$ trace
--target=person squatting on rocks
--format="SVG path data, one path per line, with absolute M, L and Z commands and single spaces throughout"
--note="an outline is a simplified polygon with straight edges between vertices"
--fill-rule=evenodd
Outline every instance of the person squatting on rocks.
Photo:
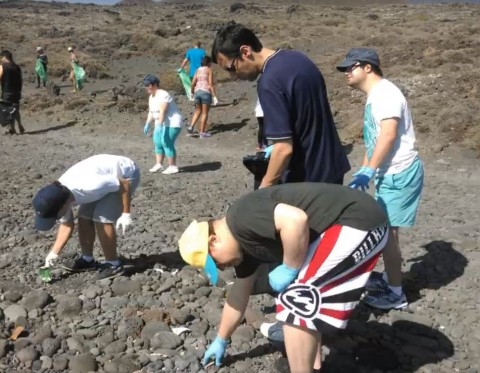
M 60 224 L 55 242 L 45 261 L 45 266 L 50 267 L 57 258 L 73 233 L 74 229 L 74 219 L 72 207 L 78 204 L 78 232 L 81 254 L 77 259 L 62 265 L 66 270 L 75 272 L 93 270 L 98 269 L 98 279 L 112 278 L 123 274 L 124 269 L 117 255 L 116 229 L 122 228 L 124 235 L 126 229 L 132 225 L 130 208 L 133 194 L 140 182 L 140 170 L 133 160 L 126 157 L 106 154 L 100 154 L 87 158 L 72 166 L 56 181 L 42 188 L 34 197 L 33 204 L 35 211 L 35 228 L 43 231 L 50 230 L 59 219 Z M 104 263 L 98 263 L 94 260 L 93 251 L 96 231 L 105 259 Z
M 205 49 L 201 48 L 201 43 L 202 42 L 198 41 L 193 48 L 188 49 L 185 55 L 185 57 L 180 66 L 179 71 L 185 67 L 188 62 L 190 64 L 189 69 L 189 76 L 192 81 L 196 71 L 201 65 L 202 60 L 206 55 Z
M 177 107 L 171 95 L 166 91 L 159 88 L 160 84 L 160 80 L 155 76 L 149 74 L 144 77 L 143 83 L 149 95 L 149 113 L 144 128 L 144 134 L 148 136 L 150 129 L 151 123 L 154 122 L 154 126 L 153 139 L 156 161 L 155 165 L 148 170 L 151 172 L 163 171 L 162 174 L 174 174 L 179 172 L 176 161 L 177 157 L 175 142 L 181 131 L 181 127 L 183 118 Z M 162 164 L 165 156 L 167 157 L 168 166 L 165 170 Z
M 22 73 L 20 67 L 14 62 L 12 53 L 7 50 L 2 50 L 0 53 L 0 80 L 2 91 L 1 100 L 16 108 L 14 121 L 10 125 L 8 132 L 10 134 L 16 134 L 15 127 L 15 122 L 17 122 L 20 134 L 24 134 L 25 130 L 21 122 L 20 107 L 20 101 L 22 93 L 23 82 Z
M 255 109 L 255 115 L 257 119 L 258 124 L 257 141 L 257 145 L 256 149 L 257 151 L 261 151 L 265 149 L 268 145 L 268 141 L 265 136 L 264 133 L 264 115 L 260 102 L 259 98 L 257 96 L 257 99 Z
M 412 118 L 408 104 L 401 90 L 383 76 L 377 51 L 369 48 L 351 48 L 344 59 L 336 68 L 344 73 L 349 86 L 366 94 L 367 98 L 364 114 L 364 125 L 363 129 L 366 151 L 360 168 L 353 176 L 350 186 L 364 190 L 369 187 L 370 180 L 374 179 L 375 187 L 375 198 L 387 213 L 390 227 L 389 240 L 383 255 L 386 271 L 382 274 L 374 271 L 366 287 L 369 294 L 364 300 L 370 306 L 382 309 L 398 309 L 406 307 L 408 303 L 402 288 L 401 261 L 401 253 L 399 243 L 399 227 L 410 227 L 414 225 L 423 186 L 424 172 L 422 163 L 415 148 L 415 136 Z
M 205 56 L 202 60 L 201 65 L 196 71 L 191 86 L 191 92 L 194 99 L 195 106 L 195 110 L 190 127 L 188 127 L 187 131 L 189 135 L 193 134 L 195 125 L 200 117 L 200 122 L 199 137 L 202 138 L 210 137 L 212 135 L 207 130 L 207 123 L 209 111 L 212 104 L 215 106 L 218 102 L 215 89 L 213 73 L 211 66 L 211 59 L 209 56 Z
M 269 281 L 272 288 L 279 293 L 276 300 L 276 319 L 284 323 L 285 346 L 291 373 L 309 373 L 320 368 L 320 363 L 314 367 L 314 361 L 321 361 L 321 334 L 339 328 L 345 328 L 350 315 L 359 301 L 366 283 L 387 241 L 388 233 L 386 213 L 368 194 L 344 186 L 322 183 L 293 183 L 265 188 L 249 193 L 235 201 L 226 212 L 226 216 L 204 222 L 193 221 L 179 239 L 179 250 L 183 259 L 192 266 L 204 268 L 213 285 L 218 279 L 217 268 L 235 267 L 236 279 L 227 297 L 216 337 L 204 354 L 203 364 L 214 358 L 216 365 L 220 365 L 231 336 L 242 320 L 261 263 L 282 263 L 269 273 Z
M 212 47 L 212 60 L 240 80 L 254 81 L 260 75 L 257 87 L 257 92 L 264 114 L 264 130 L 266 138 L 274 144 L 267 171 L 261 183 L 260 188 L 273 185 L 279 182 L 299 182 L 304 181 L 338 183 L 342 185 L 344 174 L 351 169 L 337 132 L 329 104 L 324 79 L 316 65 L 303 53 L 293 50 L 274 50 L 265 48 L 253 32 L 240 24 L 227 24 L 219 30 Z
M 74 89 L 70 92 L 75 92 L 79 91 L 79 87 L 77 85 L 77 81 L 75 77 L 75 64 L 78 64 L 79 62 L 73 47 L 68 47 L 68 51 L 70 56 L 70 63 L 71 69 L 70 73 L 69 78 L 72 83 Z
M 37 47 L 36 52 L 37 50 L 37 55 L 36 59 L 40 61 L 40 64 L 41 62 L 46 75 L 48 72 L 48 57 L 46 53 L 44 51 L 42 47 Z M 46 80 L 43 80 L 41 76 L 37 73 L 36 72 L 37 78 L 37 87 L 35 88 L 40 88 L 42 82 L 44 89 L 46 86 Z

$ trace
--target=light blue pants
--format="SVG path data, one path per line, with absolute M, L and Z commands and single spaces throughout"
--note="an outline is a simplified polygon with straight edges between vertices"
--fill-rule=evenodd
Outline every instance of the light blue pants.
M 375 196 L 378 202 L 385 210 L 388 216 L 390 226 L 395 227 L 410 227 L 414 225 L 418 207 L 420 201 L 424 178 L 424 171 L 422 161 L 417 158 L 408 168 L 397 174 L 390 174 L 380 177 L 375 180 L 376 188 Z
M 175 127 L 159 126 L 155 126 L 153 137 L 153 141 L 155 149 L 155 154 L 164 154 L 168 157 L 172 157 L 176 155 L 176 150 L 174 145 L 177 138 L 181 131 L 181 128 Z

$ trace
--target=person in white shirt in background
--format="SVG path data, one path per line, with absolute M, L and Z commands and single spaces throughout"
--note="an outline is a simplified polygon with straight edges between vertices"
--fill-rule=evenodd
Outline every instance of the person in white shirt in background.
M 122 228 L 124 234 L 127 227 L 132 225 L 130 209 L 132 196 L 140 181 L 140 170 L 133 160 L 126 157 L 106 154 L 100 154 L 88 158 L 72 166 L 56 181 L 40 189 L 33 199 L 32 203 L 35 210 L 35 228 L 42 231 L 50 230 L 59 219 L 60 224 L 56 240 L 45 261 L 46 268 L 52 266 L 72 235 L 75 227 L 72 207 L 78 205 L 78 236 L 82 254 L 75 260 L 61 265 L 69 271 L 76 272 L 98 269 L 98 279 L 113 278 L 124 273 L 123 267 L 118 257 L 116 239 L 116 229 Z M 93 250 L 96 233 L 105 258 L 104 263 L 97 263 L 94 259 Z
M 154 122 L 153 142 L 155 150 L 156 164 L 148 171 L 153 172 L 162 171 L 163 174 L 174 174 L 179 172 L 177 165 L 177 155 L 175 146 L 175 142 L 181 131 L 183 118 L 171 96 L 168 92 L 159 88 L 160 79 L 153 75 L 149 74 L 144 77 L 143 82 L 149 95 L 149 111 L 146 123 L 144 127 L 144 134 L 148 136 L 152 122 Z M 166 155 L 169 167 L 164 169 L 162 164 Z
M 263 110 L 260 103 L 258 96 L 257 99 L 255 109 L 255 113 L 257 120 L 258 124 L 257 141 L 257 145 L 256 150 L 259 151 L 265 150 L 268 145 L 268 142 L 264 134 L 263 122 L 264 116 Z
M 364 298 L 364 302 L 372 307 L 382 309 L 403 309 L 409 304 L 402 288 L 402 277 L 401 268 L 402 260 L 399 242 L 399 227 L 413 227 L 423 187 L 424 171 L 422 162 L 415 147 L 415 136 L 412 117 L 408 104 L 402 92 L 391 82 L 383 77 L 377 52 L 370 48 L 353 48 L 348 51 L 345 59 L 337 66 L 337 70 L 344 73 L 349 86 L 366 94 L 367 98 L 364 114 L 364 126 L 363 131 L 366 150 L 361 167 L 354 175 L 349 187 L 367 189 L 371 180 L 375 183 L 375 198 L 387 213 L 389 226 L 389 239 L 383 254 L 385 269 L 384 273 L 373 272 L 366 286 L 369 295 Z

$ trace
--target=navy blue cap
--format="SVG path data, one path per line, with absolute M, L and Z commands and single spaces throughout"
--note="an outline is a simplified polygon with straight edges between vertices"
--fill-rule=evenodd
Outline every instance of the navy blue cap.
M 44 231 L 49 230 L 53 227 L 58 217 L 60 211 L 70 197 L 71 193 L 68 189 L 57 181 L 40 189 L 33 199 L 32 203 L 35 210 L 35 225 L 36 229 Z
M 337 70 L 344 72 L 349 67 L 358 63 L 366 63 L 380 67 L 380 59 L 375 49 L 369 48 L 361 47 L 359 48 L 353 48 L 348 51 L 345 58 L 341 63 L 337 65 Z
M 147 74 L 144 78 L 143 80 L 143 84 L 146 86 L 153 85 L 159 85 L 160 83 L 160 82 L 159 78 L 151 74 Z

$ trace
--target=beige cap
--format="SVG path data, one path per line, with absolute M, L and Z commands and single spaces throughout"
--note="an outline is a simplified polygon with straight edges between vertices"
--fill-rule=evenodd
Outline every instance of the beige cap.
M 44 49 L 41 47 L 37 47 L 36 49 L 37 51 L 41 51 Z
M 209 252 L 208 247 L 209 229 L 208 222 L 199 222 L 194 220 L 184 232 L 178 242 L 180 254 L 185 262 L 195 267 L 203 268 L 212 284 L 216 285 L 218 278 L 218 271 L 215 263 Z
M 68 52 L 74 51 L 73 50 L 73 48 L 72 47 L 68 47 Z

